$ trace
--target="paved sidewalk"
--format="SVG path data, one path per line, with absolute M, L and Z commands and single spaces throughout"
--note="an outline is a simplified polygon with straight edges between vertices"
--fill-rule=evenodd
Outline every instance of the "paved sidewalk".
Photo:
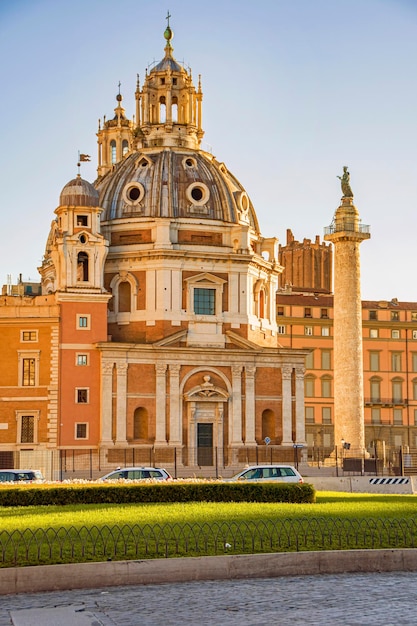
M 2 596 L 0 600 L 0 626 L 176 626 L 180 624 L 186 626 L 272 626 L 315 625 L 372 626 L 414 626 L 417 622 L 417 572 L 366 574 L 362 573 L 222 581 L 211 581 L 123 587 Z

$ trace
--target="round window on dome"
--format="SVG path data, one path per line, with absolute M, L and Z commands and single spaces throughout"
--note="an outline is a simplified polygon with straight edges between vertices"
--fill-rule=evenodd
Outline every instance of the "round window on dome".
M 192 197 L 196 202 L 200 202 L 201 201 L 203 197 L 203 193 L 202 189 L 198 187 L 194 187 L 191 191 L 191 195 Z
M 132 205 L 137 205 L 143 198 L 145 194 L 144 188 L 142 184 L 137 182 L 133 182 L 135 183 L 130 183 L 124 188 L 123 193 L 123 198 L 126 203 Z
M 203 183 L 199 182 L 198 183 L 194 183 L 187 188 L 186 193 L 188 198 L 193 205 L 201 206 L 206 204 L 210 196 L 209 188 Z
M 248 198 L 246 194 L 242 194 L 241 201 L 241 207 L 244 212 L 247 212 L 249 208 L 249 202 Z
M 185 157 L 182 162 L 184 170 L 185 169 L 196 168 L 197 164 L 195 159 L 191 157 Z

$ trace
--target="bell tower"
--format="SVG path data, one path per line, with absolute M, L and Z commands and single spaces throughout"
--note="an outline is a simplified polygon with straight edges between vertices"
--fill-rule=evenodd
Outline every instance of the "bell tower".
M 126 117 L 125 110 L 122 106 L 123 97 L 120 92 L 120 82 L 119 85 L 119 92 L 116 97 L 117 105 L 114 110 L 115 116 L 108 121 L 104 115 L 103 127 L 99 119 L 99 126 L 97 134 L 98 142 L 98 177 L 102 176 L 113 169 L 113 168 L 125 155 L 129 153 L 132 147 L 133 127 L 133 122 Z
M 42 276 L 43 292 L 104 293 L 103 278 L 103 269 L 108 250 L 108 242 L 100 232 L 100 214 L 102 210 L 99 206 L 99 198 L 98 193 L 92 185 L 78 174 L 76 178 L 70 181 L 63 189 L 60 195 L 60 203 L 55 212 L 57 218 L 52 222 L 51 229 L 46 248 L 44 260 L 40 270 Z

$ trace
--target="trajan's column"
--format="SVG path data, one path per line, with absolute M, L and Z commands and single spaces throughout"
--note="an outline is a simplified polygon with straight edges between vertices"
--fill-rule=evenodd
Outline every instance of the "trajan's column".
M 324 239 L 334 244 L 334 412 L 334 426 L 335 446 L 340 447 L 345 443 L 350 444 L 351 454 L 361 454 L 365 447 L 363 379 L 361 287 L 360 289 L 360 257 L 359 244 L 370 237 L 369 227 L 360 223 L 358 210 L 353 203 L 353 195 L 350 185 L 350 176 L 346 165 L 340 178 L 343 195 L 340 205 L 336 211 L 331 226 L 325 229 Z

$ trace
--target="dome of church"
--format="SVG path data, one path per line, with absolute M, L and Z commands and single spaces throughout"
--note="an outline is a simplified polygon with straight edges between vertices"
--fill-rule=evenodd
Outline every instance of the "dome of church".
M 94 207 L 99 206 L 99 194 L 92 184 L 85 180 L 78 174 L 76 178 L 67 183 L 62 190 L 60 196 L 60 206 L 87 206 Z
M 229 223 L 249 223 L 255 231 L 259 231 L 256 215 L 251 202 L 242 185 L 227 169 L 223 163 L 219 163 L 212 155 L 203 151 L 172 147 L 161 149 L 146 149 L 129 155 L 96 184 L 100 194 L 100 206 L 104 208 L 102 221 L 130 218 L 134 215 L 138 217 L 155 218 L 196 218 L 200 220 L 217 220 Z

